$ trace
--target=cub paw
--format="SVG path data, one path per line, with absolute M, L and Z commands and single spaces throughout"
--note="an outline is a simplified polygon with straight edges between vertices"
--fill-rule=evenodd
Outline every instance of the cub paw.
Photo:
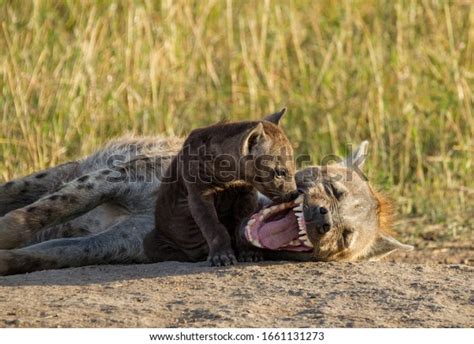
M 272 202 L 279 204 L 280 203 L 285 203 L 290 202 L 296 199 L 300 195 L 300 191 L 294 190 L 296 191 L 289 192 L 289 193 L 278 196 L 276 196 L 272 198 Z
M 217 253 L 209 256 L 207 260 L 210 264 L 212 266 L 224 266 L 235 265 L 237 264 L 237 260 L 233 252 L 219 252 Z

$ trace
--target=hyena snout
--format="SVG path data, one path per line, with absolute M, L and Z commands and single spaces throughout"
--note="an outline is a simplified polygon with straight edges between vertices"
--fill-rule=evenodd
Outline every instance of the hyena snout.
M 308 231 L 309 230 L 313 230 L 317 231 L 321 235 L 326 233 L 330 231 L 333 226 L 332 216 L 329 210 L 324 206 L 309 206 L 311 207 L 306 207 L 304 211 L 304 215 Z

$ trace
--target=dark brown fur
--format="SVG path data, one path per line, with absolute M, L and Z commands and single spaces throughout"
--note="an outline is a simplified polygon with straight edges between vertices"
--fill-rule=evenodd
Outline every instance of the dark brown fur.
M 292 148 L 290 143 L 277 123 L 284 111 L 271 116 L 277 116 L 276 124 L 267 120 L 255 122 L 223 123 L 194 130 L 185 141 L 182 149 L 173 160 L 163 180 L 157 196 L 155 219 L 155 231 L 151 233 L 147 241 L 146 252 L 152 261 L 169 260 L 169 257 L 163 257 L 163 252 L 176 252 L 176 259 L 197 261 L 206 256 L 213 266 L 234 264 L 237 260 L 233 252 L 238 243 L 232 244 L 231 236 L 240 226 L 241 221 L 256 209 L 257 199 L 254 187 L 268 197 L 283 196 L 296 191 L 294 176 L 295 171 Z M 240 252 L 240 259 L 254 259 L 248 251 L 248 247 L 236 247 Z

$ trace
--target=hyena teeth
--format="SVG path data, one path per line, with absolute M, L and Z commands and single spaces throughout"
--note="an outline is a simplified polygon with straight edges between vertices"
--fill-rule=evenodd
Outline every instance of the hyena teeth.
M 251 231 L 249 226 L 247 225 L 245 228 L 245 233 L 247 240 L 251 242 L 252 243 L 254 241 L 251 235 Z
M 247 227 L 251 226 L 257 221 L 254 219 L 250 219 L 247 224 Z
M 298 246 L 300 245 L 300 241 L 298 240 L 294 240 L 290 242 L 289 245 L 292 246 Z
M 302 204 L 304 200 L 304 195 L 300 195 L 295 199 L 294 203 L 298 204 Z
M 300 235 L 298 236 L 306 236 L 306 234 L 305 230 L 300 230 L 298 234 Z
M 299 212 L 297 211 L 301 212 L 303 209 L 303 205 L 301 204 L 299 204 L 299 205 L 293 208 L 294 213 L 295 212 Z
M 272 212 L 271 211 L 270 209 L 265 209 L 263 212 L 263 216 L 265 217 Z
M 309 240 L 305 240 L 304 243 L 305 245 L 309 247 L 313 247 L 313 245 Z

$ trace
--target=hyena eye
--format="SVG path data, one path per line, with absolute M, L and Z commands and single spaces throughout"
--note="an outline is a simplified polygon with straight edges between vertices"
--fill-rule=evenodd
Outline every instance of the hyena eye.
M 348 190 L 342 183 L 335 181 L 331 183 L 332 194 L 336 197 L 337 200 L 342 200 L 348 192 Z
M 275 171 L 275 175 L 278 177 L 287 177 L 288 173 L 288 170 L 285 168 L 276 168 Z

